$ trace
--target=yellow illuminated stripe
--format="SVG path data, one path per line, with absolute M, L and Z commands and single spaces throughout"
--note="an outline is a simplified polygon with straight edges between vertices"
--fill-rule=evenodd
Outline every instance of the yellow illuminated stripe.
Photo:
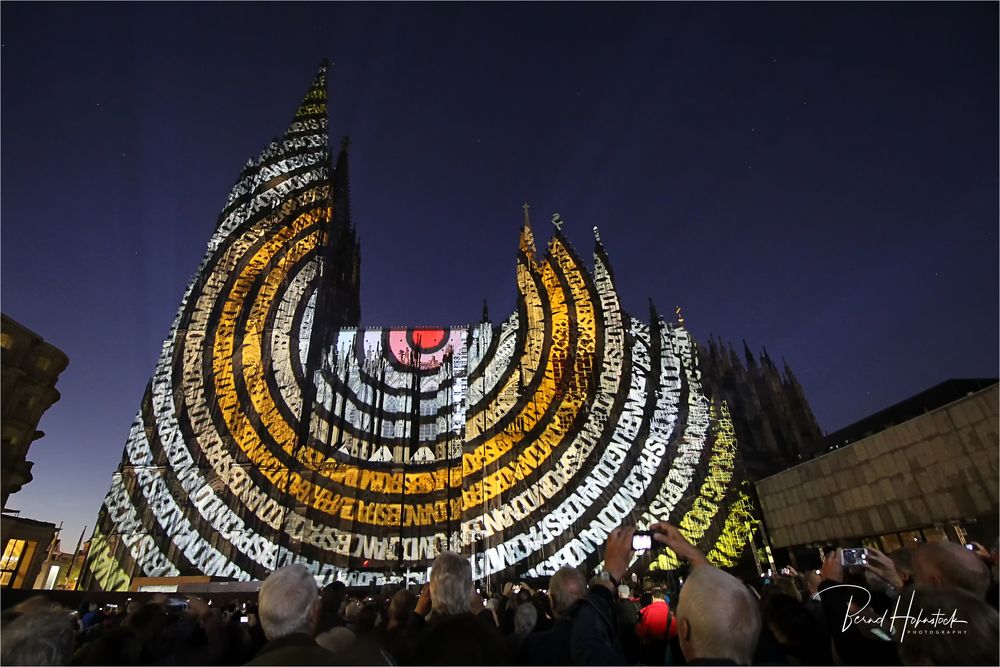
M 517 267 L 517 282 L 527 308 L 527 323 L 524 349 L 520 361 L 514 363 L 520 363 L 523 373 L 513 372 L 501 390 L 496 393 L 496 397 L 502 397 L 514 386 L 521 382 L 522 376 L 526 386 L 530 386 L 536 374 L 539 370 L 541 355 L 544 345 L 544 325 L 538 320 L 541 308 L 541 301 L 536 284 L 528 268 L 519 263 Z M 472 441 L 495 426 L 507 413 L 494 400 L 489 403 L 475 406 L 475 412 L 470 411 L 466 421 L 466 441 Z
M 89 555 L 87 559 L 87 569 L 91 574 L 94 583 L 104 591 L 121 591 L 128 590 L 130 579 L 115 557 L 109 546 L 109 540 L 101 531 L 96 529 L 91 539 L 91 546 Z M 81 570 L 77 576 L 82 577 L 85 573 Z
M 749 545 L 752 537 L 750 523 L 753 519 L 751 511 L 751 502 L 747 494 L 741 492 L 738 499 L 731 508 L 725 522 L 723 530 L 713 549 L 707 556 L 708 560 L 713 564 L 719 566 L 734 566 L 743 550 Z
M 312 115 L 326 115 L 326 106 L 321 104 L 306 104 L 308 105 L 303 105 L 298 109 L 295 117 L 300 118 Z
M 713 401 L 709 417 L 716 426 L 712 451 L 708 466 L 708 470 L 700 488 L 698 496 L 677 525 L 679 531 L 693 544 L 700 542 L 717 514 L 732 479 L 736 444 L 735 433 L 725 402 L 719 409 Z M 666 550 L 657 559 L 659 569 L 671 569 L 677 567 L 678 562 L 672 551 Z
M 552 255 L 562 268 L 577 308 L 577 362 L 565 370 L 570 376 L 565 382 L 566 390 L 553 418 L 547 422 L 542 433 L 519 452 L 518 458 L 490 475 L 467 486 L 463 491 L 464 507 L 471 508 L 489 500 L 508 490 L 532 473 L 564 440 L 567 429 L 588 399 L 588 374 L 583 358 L 592 358 L 596 351 L 596 322 L 590 296 L 579 268 L 566 248 L 557 238 L 552 241 Z M 520 414 L 524 421 L 521 427 L 515 419 L 499 434 L 463 457 L 467 478 L 523 440 L 525 433 L 536 424 L 546 406 L 554 400 L 559 380 L 555 374 L 554 362 L 557 358 L 564 360 L 569 358 L 568 340 L 571 323 L 566 298 L 551 262 L 546 262 L 543 274 L 543 285 L 549 298 L 552 323 L 552 344 L 546 370 L 539 388 Z M 560 349 L 560 339 L 566 341 Z

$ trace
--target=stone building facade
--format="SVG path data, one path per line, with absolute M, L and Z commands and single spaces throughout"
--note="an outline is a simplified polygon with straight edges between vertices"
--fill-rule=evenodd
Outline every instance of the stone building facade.
M 774 547 L 866 544 L 887 552 L 921 541 L 974 539 L 988 544 L 997 537 L 1000 454 L 998 447 L 998 386 L 995 380 L 981 390 L 982 381 L 951 381 L 950 395 L 970 386 L 974 391 L 933 409 L 839 447 L 831 444 L 832 452 L 756 482 L 768 535 Z M 943 397 L 950 393 L 941 385 L 924 393 Z M 835 433 L 826 440 L 836 441 Z M 900 405 L 903 410 L 912 400 Z
M 773 361 L 765 348 L 760 355 L 755 355 L 744 340 L 742 357 L 728 343 L 710 338 L 703 350 L 701 369 L 704 385 L 709 396 L 726 402 L 732 416 L 734 428 L 739 438 L 742 463 L 749 479 L 755 481 L 811 458 L 823 436 L 801 386 L 788 364 L 783 359 L 781 370 Z
M 61 397 L 55 387 L 59 376 L 69 363 L 68 358 L 61 350 L 46 342 L 38 335 L 6 315 L 2 315 L 2 327 L 0 331 L 0 347 L 2 351 L 2 392 L 0 396 L 0 410 L 2 414 L 2 464 L 0 476 L 2 483 L 2 503 L 5 508 L 9 496 L 31 481 L 31 462 L 26 459 L 30 445 L 45 434 L 36 428 L 44 412 Z
M 69 363 L 68 357 L 60 350 L 29 329 L 3 314 L 0 329 L 0 358 L 2 362 L 0 373 L 0 431 L 2 435 L 2 454 L 0 458 L 0 484 L 2 488 L 2 503 L 5 511 L 9 497 L 32 480 L 32 462 L 26 459 L 30 446 L 45 434 L 37 428 L 43 413 L 61 397 L 55 387 L 59 376 Z M 0 528 L 3 546 L 0 555 L 0 588 L 31 588 L 36 579 L 55 534 L 55 525 L 5 513 Z

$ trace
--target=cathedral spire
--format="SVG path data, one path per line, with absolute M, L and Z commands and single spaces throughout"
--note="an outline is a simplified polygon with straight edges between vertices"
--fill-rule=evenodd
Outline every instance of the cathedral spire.
M 655 327 L 660 320 L 659 314 L 654 304 L 652 297 L 647 297 L 650 313 L 650 320 Z
M 757 363 L 752 352 L 751 352 L 745 339 L 742 339 L 744 350 L 744 354 L 747 364 L 748 369 L 756 367 Z
M 519 243 L 519 249 L 529 262 L 529 264 L 533 264 L 537 253 L 533 234 L 531 229 L 529 211 L 530 206 L 526 202 L 522 207 L 524 210 L 524 221 L 521 232 Z
M 341 146 L 333 173 L 332 184 L 332 192 L 334 203 L 333 227 L 337 235 L 353 229 L 350 207 L 350 186 L 348 164 L 348 155 L 350 144 L 350 136 L 344 136 L 341 142 Z
M 326 74 L 330 62 L 325 58 L 321 63 L 314 79 L 310 87 L 296 111 L 293 121 L 285 132 L 286 136 L 293 134 L 311 131 L 313 132 L 320 131 L 325 138 L 327 127 L 327 105 Z

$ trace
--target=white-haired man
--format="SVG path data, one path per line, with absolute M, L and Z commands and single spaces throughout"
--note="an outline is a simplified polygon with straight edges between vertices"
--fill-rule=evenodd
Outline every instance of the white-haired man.
M 510 657 L 507 645 L 495 625 L 477 614 L 483 610 L 483 604 L 473 585 L 469 560 L 451 551 L 439 554 L 432 567 L 429 584 L 423 587 L 414 612 L 408 620 L 403 648 L 403 664 L 488 665 L 510 663 Z M 424 620 L 432 610 L 429 619 Z
M 330 665 L 336 660 L 334 654 L 316 644 L 314 638 L 321 610 L 318 587 L 315 579 L 305 566 L 297 564 L 278 569 L 271 573 L 264 582 L 259 592 L 259 618 L 268 642 L 248 665 Z
M 525 639 L 521 646 L 517 663 L 529 665 L 567 665 L 573 663 L 570 649 L 573 620 L 572 610 L 587 593 L 587 582 L 581 570 L 565 565 L 550 578 L 548 593 L 554 616 L 554 621 L 551 629 L 530 634 Z
M 704 554 L 690 543 L 675 526 L 664 522 L 651 525 L 655 540 L 669 547 L 679 558 L 690 562 L 691 570 L 681 589 L 676 611 L 678 639 L 687 664 L 733 664 L 750 665 L 760 637 L 762 623 L 758 602 L 748 588 L 738 579 L 709 564 Z

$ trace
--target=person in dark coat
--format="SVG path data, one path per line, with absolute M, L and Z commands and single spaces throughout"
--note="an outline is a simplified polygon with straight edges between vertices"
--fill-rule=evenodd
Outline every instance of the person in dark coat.
M 262 585 L 259 596 L 259 618 L 268 642 L 247 665 L 330 665 L 336 662 L 334 654 L 316 644 L 314 637 L 318 624 L 321 608 L 316 580 L 304 565 L 296 564 L 276 570 L 269 575 Z
M 621 665 L 628 664 L 618 633 L 619 622 L 616 608 L 617 588 L 626 571 L 632 553 L 631 542 L 634 527 L 620 527 L 613 530 L 606 541 L 604 557 L 604 573 L 592 582 L 588 593 L 574 610 L 574 617 L 571 635 L 571 656 L 573 664 L 586 665 Z
M 483 608 L 482 600 L 474 590 L 469 560 L 453 552 L 443 552 L 436 558 L 432 567 L 429 584 L 424 587 L 398 644 L 402 664 L 431 665 L 510 665 L 511 658 L 506 642 L 493 622 L 491 612 Z
M 570 612 L 586 593 L 586 581 L 583 574 L 576 568 L 566 566 L 557 571 L 550 580 L 548 592 L 554 617 L 551 629 L 528 635 L 521 644 L 517 662 L 523 665 L 571 665 L 570 645 L 574 614 Z

